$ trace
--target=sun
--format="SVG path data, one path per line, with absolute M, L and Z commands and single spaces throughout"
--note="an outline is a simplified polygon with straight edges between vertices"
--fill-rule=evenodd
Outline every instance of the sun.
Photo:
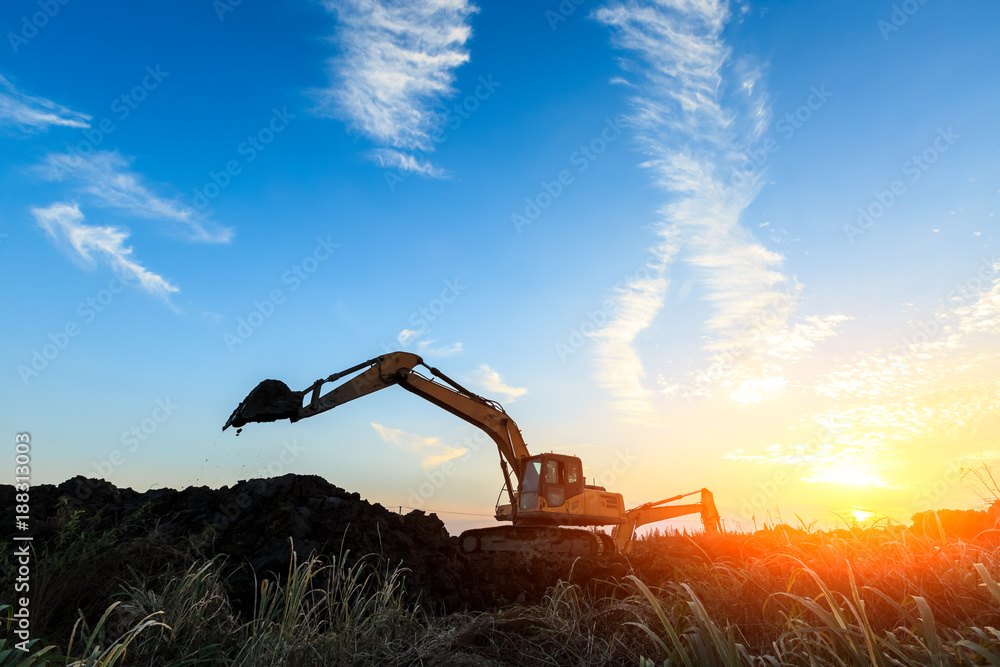
M 856 521 L 860 523 L 865 521 L 874 515 L 874 513 L 870 511 L 859 508 L 853 508 L 850 512 L 853 517 Z

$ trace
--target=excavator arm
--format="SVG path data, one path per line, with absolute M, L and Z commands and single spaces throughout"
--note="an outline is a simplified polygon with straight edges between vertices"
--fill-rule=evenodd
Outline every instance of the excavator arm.
M 240 403 L 223 428 L 240 427 L 248 423 L 288 419 L 292 422 L 311 417 L 390 386 L 398 385 L 486 432 L 498 447 L 509 505 L 498 505 L 496 519 L 513 522 L 512 526 L 469 530 L 461 535 L 465 551 L 533 551 L 541 545 L 549 552 L 576 555 L 597 555 L 612 547 L 612 540 L 620 551 L 628 552 L 636 528 L 649 523 L 700 512 L 707 532 L 719 533 L 719 518 L 711 492 L 701 488 L 701 503 L 670 505 L 692 493 L 640 506 L 625 512 L 623 496 L 600 487 L 585 485 L 580 458 L 554 452 L 531 457 L 516 424 L 498 403 L 473 393 L 412 353 L 394 351 L 318 380 L 302 391 L 292 391 L 282 381 L 264 380 Z M 574 527 L 615 524 L 610 540 L 605 533 L 594 533 Z M 430 378 L 414 370 L 423 365 Z M 511 468 L 517 481 L 511 481 Z
M 530 456 L 517 425 L 499 404 L 471 392 L 436 369 L 426 365 L 418 355 L 405 352 L 394 352 L 367 361 L 317 381 L 303 391 L 294 392 L 277 380 L 266 380 L 259 384 L 235 410 L 223 428 L 240 427 L 250 422 L 273 421 L 286 418 L 293 422 L 316 415 L 358 398 L 396 384 L 425 399 L 482 430 L 494 440 L 500 452 L 508 489 L 513 502 L 513 488 L 507 475 L 507 465 L 512 467 L 519 481 L 523 473 L 524 461 Z M 363 370 L 360 374 L 324 393 L 323 386 Z M 413 369 L 422 365 L 441 382 L 425 377 Z
M 642 525 L 686 515 L 700 513 L 706 533 L 716 535 L 720 533 L 720 517 L 714 501 L 714 496 L 708 489 L 697 491 L 654 502 L 646 503 L 627 511 L 623 523 L 614 527 L 612 537 L 619 551 L 627 554 L 630 549 L 635 530 Z M 667 504 L 698 493 L 702 494 L 700 502 L 680 505 L 671 505 Z

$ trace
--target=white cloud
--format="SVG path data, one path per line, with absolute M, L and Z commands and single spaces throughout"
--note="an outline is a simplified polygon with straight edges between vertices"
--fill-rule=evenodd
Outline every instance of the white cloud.
M 995 363 L 1000 356 L 991 351 L 974 353 L 974 345 L 981 339 L 995 345 L 996 335 L 1000 333 L 1000 262 L 984 262 L 963 289 L 954 291 L 936 310 L 933 315 L 910 323 L 909 330 L 892 350 L 878 349 L 858 353 L 850 360 L 840 363 L 823 376 L 816 388 L 817 393 L 833 398 L 862 398 L 874 400 L 906 396 L 941 386 L 948 377 L 967 368 L 985 368 Z
M 529 389 L 512 387 L 508 386 L 503 380 L 498 372 L 494 370 L 486 364 L 481 364 L 472 380 L 477 384 L 484 389 L 486 398 L 491 398 L 498 395 L 504 397 L 507 402 L 512 402 L 517 398 L 527 393 Z
M 16 127 L 22 131 L 45 130 L 53 126 L 80 128 L 89 128 L 90 116 L 69 109 L 44 98 L 30 96 L 18 91 L 8 79 L 0 75 L 0 126 Z
M 426 468 L 432 468 L 446 461 L 463 456 L 469 451 L 467 448 L 444 445 L 439 437 L 429 437 L 412 434 L 396 429 L 389 428 L 377 423 L 370 423 L 378 435 L 386 442 L 406 451 L 422 456 L 421 465 Z
M 435 178 L 446 178 L 448 173 L 427 161 L 421 162 L 417 157 L 392 149 L 379 149 L 371 152 L 371 159 L 382 168 L 392 168 L 404 172 L 408 172 Z
M 843 315 L 832 315 L 828 316 L 808 316 L 804 318 L 804 322 L 771 334 L 770 338 L 763 345 L 762 352 L 783 360 L 797 361 L 808 356 L 816 344 L 835 335 L 837 327 L 853 318 Z
M 711 343 L 706 348 L 712 351 L 707 368 L 688 373 L 683 382 L 670 382 L 661 376 L 658 380 L 663 394 L 689 397 L 707 397 L 718 391 L 739 403 L 756 403 L 776 396 L 789 385 L 783 374 L 785 367 L 808 357 L 818 343 L 835 335 L 837 327 L 853 318 L 841 315 L 821 316 L 806 316 L 801 323 L 775 330 L 770 320 L 779 317 L 777 313 L 765 311 L 760 316 L 757 325 L 745 328 L 736 337 Z
M 433 339 L 432 340 L 418 341 L 417 348 L 418 354 L 429 357 L 442 358 L 451 356 L 462 352 L 463 343 L 459 342 L 449 345 L 433 346 L 437 341 Z
M 433 151 L 431 134 L 444 123 L 445 114 L 439 108 L 442 99 L 453 94 L 454 70 L 470 59 L 465 45 L 472 34 L 468 19 L 477 9 L 466 0 L 324 0 L 323 5 L 338 17 L 336 40 L 343 52 L 331 61 L 332 85 L 321 93 L 321 111 L 344 119 L 353 129 L 392 150 L 376 151 L 372 157 L 381 164 L 395 166 L 431 177 L 442 177 L 444 172 L 404 151 Z
M 132 258 L 132 247 L 125 247 L 124 242 L 129 236 L 127 231 L 118 228 L 86 225 L 78 204 L 57 203 L 45 208 L 34 208 L 30 209 L 38 224 L 56 245 L 69 246 L 83 262 L 91 266 L 96 263 L 94 255 L 98 255 L 106 264 L 124 278 L 137 280 L 143 289 L 170 304 L 170 295 L 180 290 L 160 276 L 146 269 Z
M 919 490 L 928 480 L 928 471 L 922 464 L 946 452 L 960 460 L 981 461 L 995 457 L 990 447 L 995 444 L 994 427 L 1000 408 L 999 382 L 981 376 L 995 377 L 1000 356 L 994 355 L 991 360 L 981 359 L 965 368 L 959 368 L 935 386 L 911 387 L 902 396 L 858 397 L 853 405 L 838 404 L 808 420 L 819 426 L 814 433 L 786 443 L 775 443 L 753 454 L 739 449 L 724 455 L 725 459 L 773 465 L 795 466 L 804 482 L 852 484 Z M 931 469 L 932 476 L 941 469 Z
M 638 334 L 649 326 L 661 309 L 668 283 L 663 274 L 663 265 L 655 265 L 656 276 L 633 280 L 618 290 L 615 317 L 593 336 L 598 340 L 596 362 L 599 380 L 615 397 L 614 408 L 636 420 L 648 421 L 653 409 L 649 392 L 643 385 L 645 374 L 643 364 L 633 345 Z
M 406 328 L 404 328 L 396 337 L 400 345 L 407 345 L 410 341 L 415 339 L 426 332 L 413 330 Z
M 989 267 L 989 273 L 995 276 L 992 284 L 988 290 L 982 290 L 977 293 L 972 303 L 954 308 L 954 315 L 958 320 L 955 327 L 964 334 L 981 333 L 1000 333 L 1000 263 L 994 262 Z M 953 299 L 959 303 L 963 300 L 966 291 L 963 295 L 956 294 Z M 977 276 L 986 272 L 982 269 Z M 975 283 L 975 277 L 970 282 Z M 983 280 L 980 276 L 980 285 Z
M 126 210 L 133 215 L 144 218 L 174 222 L 185 228 L 190 239 L 199 242 L 228 243 L 232 237 L 232 229 L 217 226 L 195 209 L 182 203 L 161 198 L 149 190 L 143 183 L 142 177 L 131 170 L 129 160 L 116 151 L 95 151 L 85 156 L 54 153 L 47 155 L 39 171 L 48 180 L 58 181 L 69 180 L 75 182 L 81 191 L 93 197 L 99 204 Z
M 462 343 L 458 342 L 448 345 L 433 345 L 438 341 L 434 339 L 417 340 L 430 332 L 426 330 L 413 330 L 405 328 L 395 338 L 401 349 L 413 351 L 418 354 L 424 356 L 440 358 L 448 357 L 462 352 Z
M 760 395 L 759 389 L 783 387 L 780 365 L 832 332 L 833 323 L 821 332 L 817 322 L 790 327 L 788 321 L 797 306 L 800 286 L 781 272 L 782 256 L 763 247 L 739 221 L 763 185 L 763 167 L 737 172 L 768 126 L 771 111 L 757 69 L 743 61 L 733 62 L 721 33 L 729 17 L 728 3 L 716 0 L 677 0 L 652 4 L 629 0 L 595 11 L 594 16 L 612 29 L 614 43 L 636 60 L 623 63 L 625 74 L 638 73 L 631 116 L 627 118 L 646 157 L 643 164 L 657 185 L 670 193 L 670 203 L 661 210 L 655 244 L 650 250 L 659 265 L 650 278 L 634 281 L 618 292 L 616 316 L 597 334 L 597 378 L 614 396 L 617 409 L 634 421 L 655 421 L 653 404 L 644 383 L 646 369 L 634 345 L 639 334 L 651 325 L 662 308 L 668 285 L 668 269 L 680 256 L 696 269 L 712 311 L 705 324 L 710 334 L 708 368 L 699 375 L 717 380 L 720 366 L 725 369 L 735 396 L 746 401 Z M 675 393 L 682 385 L 661 380 L 668 393 Z M 765 369 L 759 356 L 774 352 Z M 726 91 L 739 85 L 740 94 L 726 97 Z M 741 383 L 733 382 L 733 373 L 746 375 Z M 770 350 L 762 342 L 775 339 Z M 698 391 L 711 392 L 707 384 Z
M 815 392 L 831 403 L 826 409 L 813 415 L 809 421 L 823 427 L 806 442 L 776 443 L 759 452 L 733 451 L 725 459 L 801 466 L 801 478 L 807 482 L 831 482 L 926 490 L 941 472 L 923 468 L 923 462 L 940 459 L 942 451 L 961 461 L 983 461 L 995 458 L 996 425 L 1000 414 L 1000 353 L 995 350 L 1000 329 L 1000 263 L 985 259 L 977 272 L 935 307 L 932 315 L 909 322 L 896 347 L 861 351 L 822 374 L 814 386 Z M 825 335 L 830 321 L 819 320 L 803 338 L 814 340 Z M 775 349 L 800 353 L 800 344 L 786 342 Z

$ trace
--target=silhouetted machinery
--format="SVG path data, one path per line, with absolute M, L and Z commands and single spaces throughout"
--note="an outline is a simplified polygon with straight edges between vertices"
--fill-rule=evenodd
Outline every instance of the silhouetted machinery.
M 575 555 L 597 555 L 628 550 L 638 526 L 690 514 L 700 514 L 706 533 L 720 533 L 719 518 L 712 493 L 705 489 L 642 505 L 626 511 L 622 495 L 585 482 L 581 460 L 575 456 L 552 453 L 531 456 L 515 422 L 498 403 L 471 392 L 412 353 L 394 352 L 370 360 L 315 382 L 303 391 L 293 391 L 280 381 L 267 379 L 259 384 L 235 410 L 223 428 L 241 427 L 250 422 L 268 422 L 288 418 L 292 423 L 316 415 L 389 386 L 398 385 L 483 430 L 495 442 L 499 450 L 507 503 L 497 503 L 495 518 L 511 525 L 469 530 L 460 535 L 465 551 L 542 551 Z M 323 386 L 362 371 L 356 376 L 323 393 Z M 613 525 L 611 535 L 581 527 Z M 698 503 L 670 504 L 699 493 Z M 414 369 L 423 365 L 434 379 L 422 375 Z

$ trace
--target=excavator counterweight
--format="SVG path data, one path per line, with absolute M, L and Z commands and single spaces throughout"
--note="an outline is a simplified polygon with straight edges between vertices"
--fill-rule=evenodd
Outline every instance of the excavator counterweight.
M 686 514 L 701 513 L 707 531 L 718 528 L 718 515 L 710 492 L 702 488 L 702 503 L 684 505 L 666 505 L 685 496 L 645 504 L 626 512 L 621 494 L 585 483 L 582 463 L 578 457 L 553 453 L 531 456 L 515 422 L 498 403 L 471 392 L 412 353 L 394 351 L 318 380 L 302 391 L 293 391 L 281 380 L 264 380 L 239 404 L 222 428 L 240 428 L 251 422 L 298 421 L 395 384 L 483 430 L 497 444 L 508 503 L 496 505 L 496 519 L 513 525 L 465 531 L 460 540 L 466 551 L 526 551 L 594 556 L 627 550 L 637 526 Z M 582 528 L 589 526 L 613 526 L 613 536 Z M 324 392 L 324 386 L 352 375 L 350 379 Z M 431 378 L 414 370 L 422 365 Z

